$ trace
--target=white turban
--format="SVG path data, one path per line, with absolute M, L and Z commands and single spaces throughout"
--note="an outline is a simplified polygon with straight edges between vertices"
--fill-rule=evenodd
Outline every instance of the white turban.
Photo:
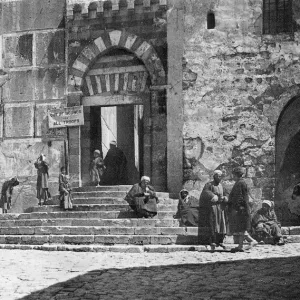
M 141 179 L 141 181 L 145 180 L 150 182 L 150 177 L 146 176 L 142 176 Z
M 117 145 L 117 142 L 114 140 L 113 140 L 109 143 L 112 145 Z
M 264 200 L 262 203 L 262 204 L 266 204 L 267 205 L 271 208 L 272 206 L 272 202 L 268 200 Z
M 221 176 L 223 174 L 221 170 L 215 170 L 213 173 L 213 175 L 217 174 Z

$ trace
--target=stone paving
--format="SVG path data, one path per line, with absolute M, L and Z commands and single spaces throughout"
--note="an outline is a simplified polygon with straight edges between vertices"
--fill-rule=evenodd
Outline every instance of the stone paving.
M 283 246 L 260 245 L 252 249 L 249 253 L 211 252 L 188 251 L 169 253 L 128 253 L 58 252 L 10 250 L 0 250 L 1 275 L 0 280 L 0 300 L 20 299 L 27 300 L 36 300 L 129 299 L 232 299 L 275 299 L 300 299 L 300 244 L 288 244 Z

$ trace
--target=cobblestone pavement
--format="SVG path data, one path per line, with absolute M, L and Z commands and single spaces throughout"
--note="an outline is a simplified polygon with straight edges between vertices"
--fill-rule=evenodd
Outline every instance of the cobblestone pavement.
M 250 253 L 206 252 L 143 253 L 111 253 L 57 252 L 13 250 L 0 250 L 1 275 L 0 280 L 0 300 L 23 299 L 50 300 L 115 299 L 214 299 L 300 299 L 300 244 L 289 244 L 284 246 L 260 245 L 252 249 Z

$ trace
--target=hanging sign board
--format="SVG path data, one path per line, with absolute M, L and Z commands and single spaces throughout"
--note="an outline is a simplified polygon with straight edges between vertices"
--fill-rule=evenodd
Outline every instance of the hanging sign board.
M 77 126 L 84 125 L 84 123 L 83 106 L 76 106 L 72 107 L 66 107 L 59 109 L 52 110 L 48 111 L 48 120 L 49 128 L 60 128 L 64 127 Z

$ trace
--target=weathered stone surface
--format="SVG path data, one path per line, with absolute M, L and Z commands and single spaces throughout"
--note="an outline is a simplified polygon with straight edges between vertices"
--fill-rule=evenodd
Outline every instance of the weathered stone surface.
M 3 98 L 4 102 L 9 102 L 16 101 L 20 102 L 31 101 L 34 99 L 34 79 L 33 72 L 30 70 L 20 70 L 18 71 L 11 71 L 7 74 L 9 74 L 9 80 L 4 86 L 3 94 Z
M 42 65 L 44 66 L 54 64 L 65 64 L 65 34 L 64 30 L 60 30 L 55 32 L 53 31 L 44 33 L 37 33 L 36 38 L 36 48 L 37 46 L 36 55 L 37 65 Z
M 41 68 L 35 72 L 35 78 L 36 82 L 35 89 L 35 100 L 58 99 L 63 99 L 65 95 L 64 96 L 65 90 L 65 67 L 57 67 Z
M 253 179 L 254 200 L 258 208 L 261 198 L 274 200 L 274 192 L 275 182 L 270 186 L 267 181 L 257 181 L 259 177 L 275 178 L 275 150 L 274 143 L 276 126 L 280 113 L 288 100 L 299 94 L 299 88 L 296 83 L 299 77 L 299 70 L 293 66 L 299 64 L 300 55 L 299 48 L 295 47 L 299 35 L 295 35 L 296 41 L 282 42 L 274 37 L 270 37 L 272 42 L 262 39 L 258 27 L 263 25 L 256 21 L 262 17 L 262 1 L 251 1 L 245 0 L 232 3 L 224 0 L 212 4 L 211 1 L 193 1 L 186 4 L 187 11 L 185 21 L 185 53 L 186 67 L 197 75 L 196 81 L 184 91 L 184 117 L 185 121 L 183 133 L 186 145 L 201 141 L 200 147 L 194 149 L 186 146 L 184 150 L 185 172 L 184 179 L 186 188 L 192 190 L 198 180 L 200 189 L 215 168 L 225 166 L 225 180 L 232 180 L 230 173 L 235 164 L 247 167 L 247 177 Z M 212 30 L 206 29 L 206 18 L 208 10 L 213 10 L 216 17 L 216 27 Z M 286 201 L 282 195 L 274 201 Z M 299 10 L 295 10 L 295 19 L 299 18 Z M 288 147 L 289 142 L 278 142 Z
M 33 34 L 21 34 L 23 35 L 12 36 L 8 36 L 4 38 L 3 46 L 4 48 L 4 54 L 3 63 L 5 68 L 25 66 L 31 66 L 32 64 L 33 52 L 32 54 L 33 48 Z
M 34 126 L 33 122 L 34 118 L 34 108 L 31 103 L 25 104 L 17 104 L 9 105 L 11 104 L 6 104 L 4 109 L 5 113 L 5 128 L 4 126 L 5 133 L 5 137 L 12 137 L 16 138 L 29 137 L 33 137 L 34 133 Z
M 1 30 L 2 34 L 5 33 L 9 33 L 22 30 L 22 31 L 36 29 L 41 29 L 58 28 L 63 26 L 64 19 L 64 2 L 59 0 L 55 1 L 41 0 L 30 0 L 26 1 L 5 1 L 1 3 L 2 9 L 2 19 Z M 14 18 L 11 16 L 17 16 Z

